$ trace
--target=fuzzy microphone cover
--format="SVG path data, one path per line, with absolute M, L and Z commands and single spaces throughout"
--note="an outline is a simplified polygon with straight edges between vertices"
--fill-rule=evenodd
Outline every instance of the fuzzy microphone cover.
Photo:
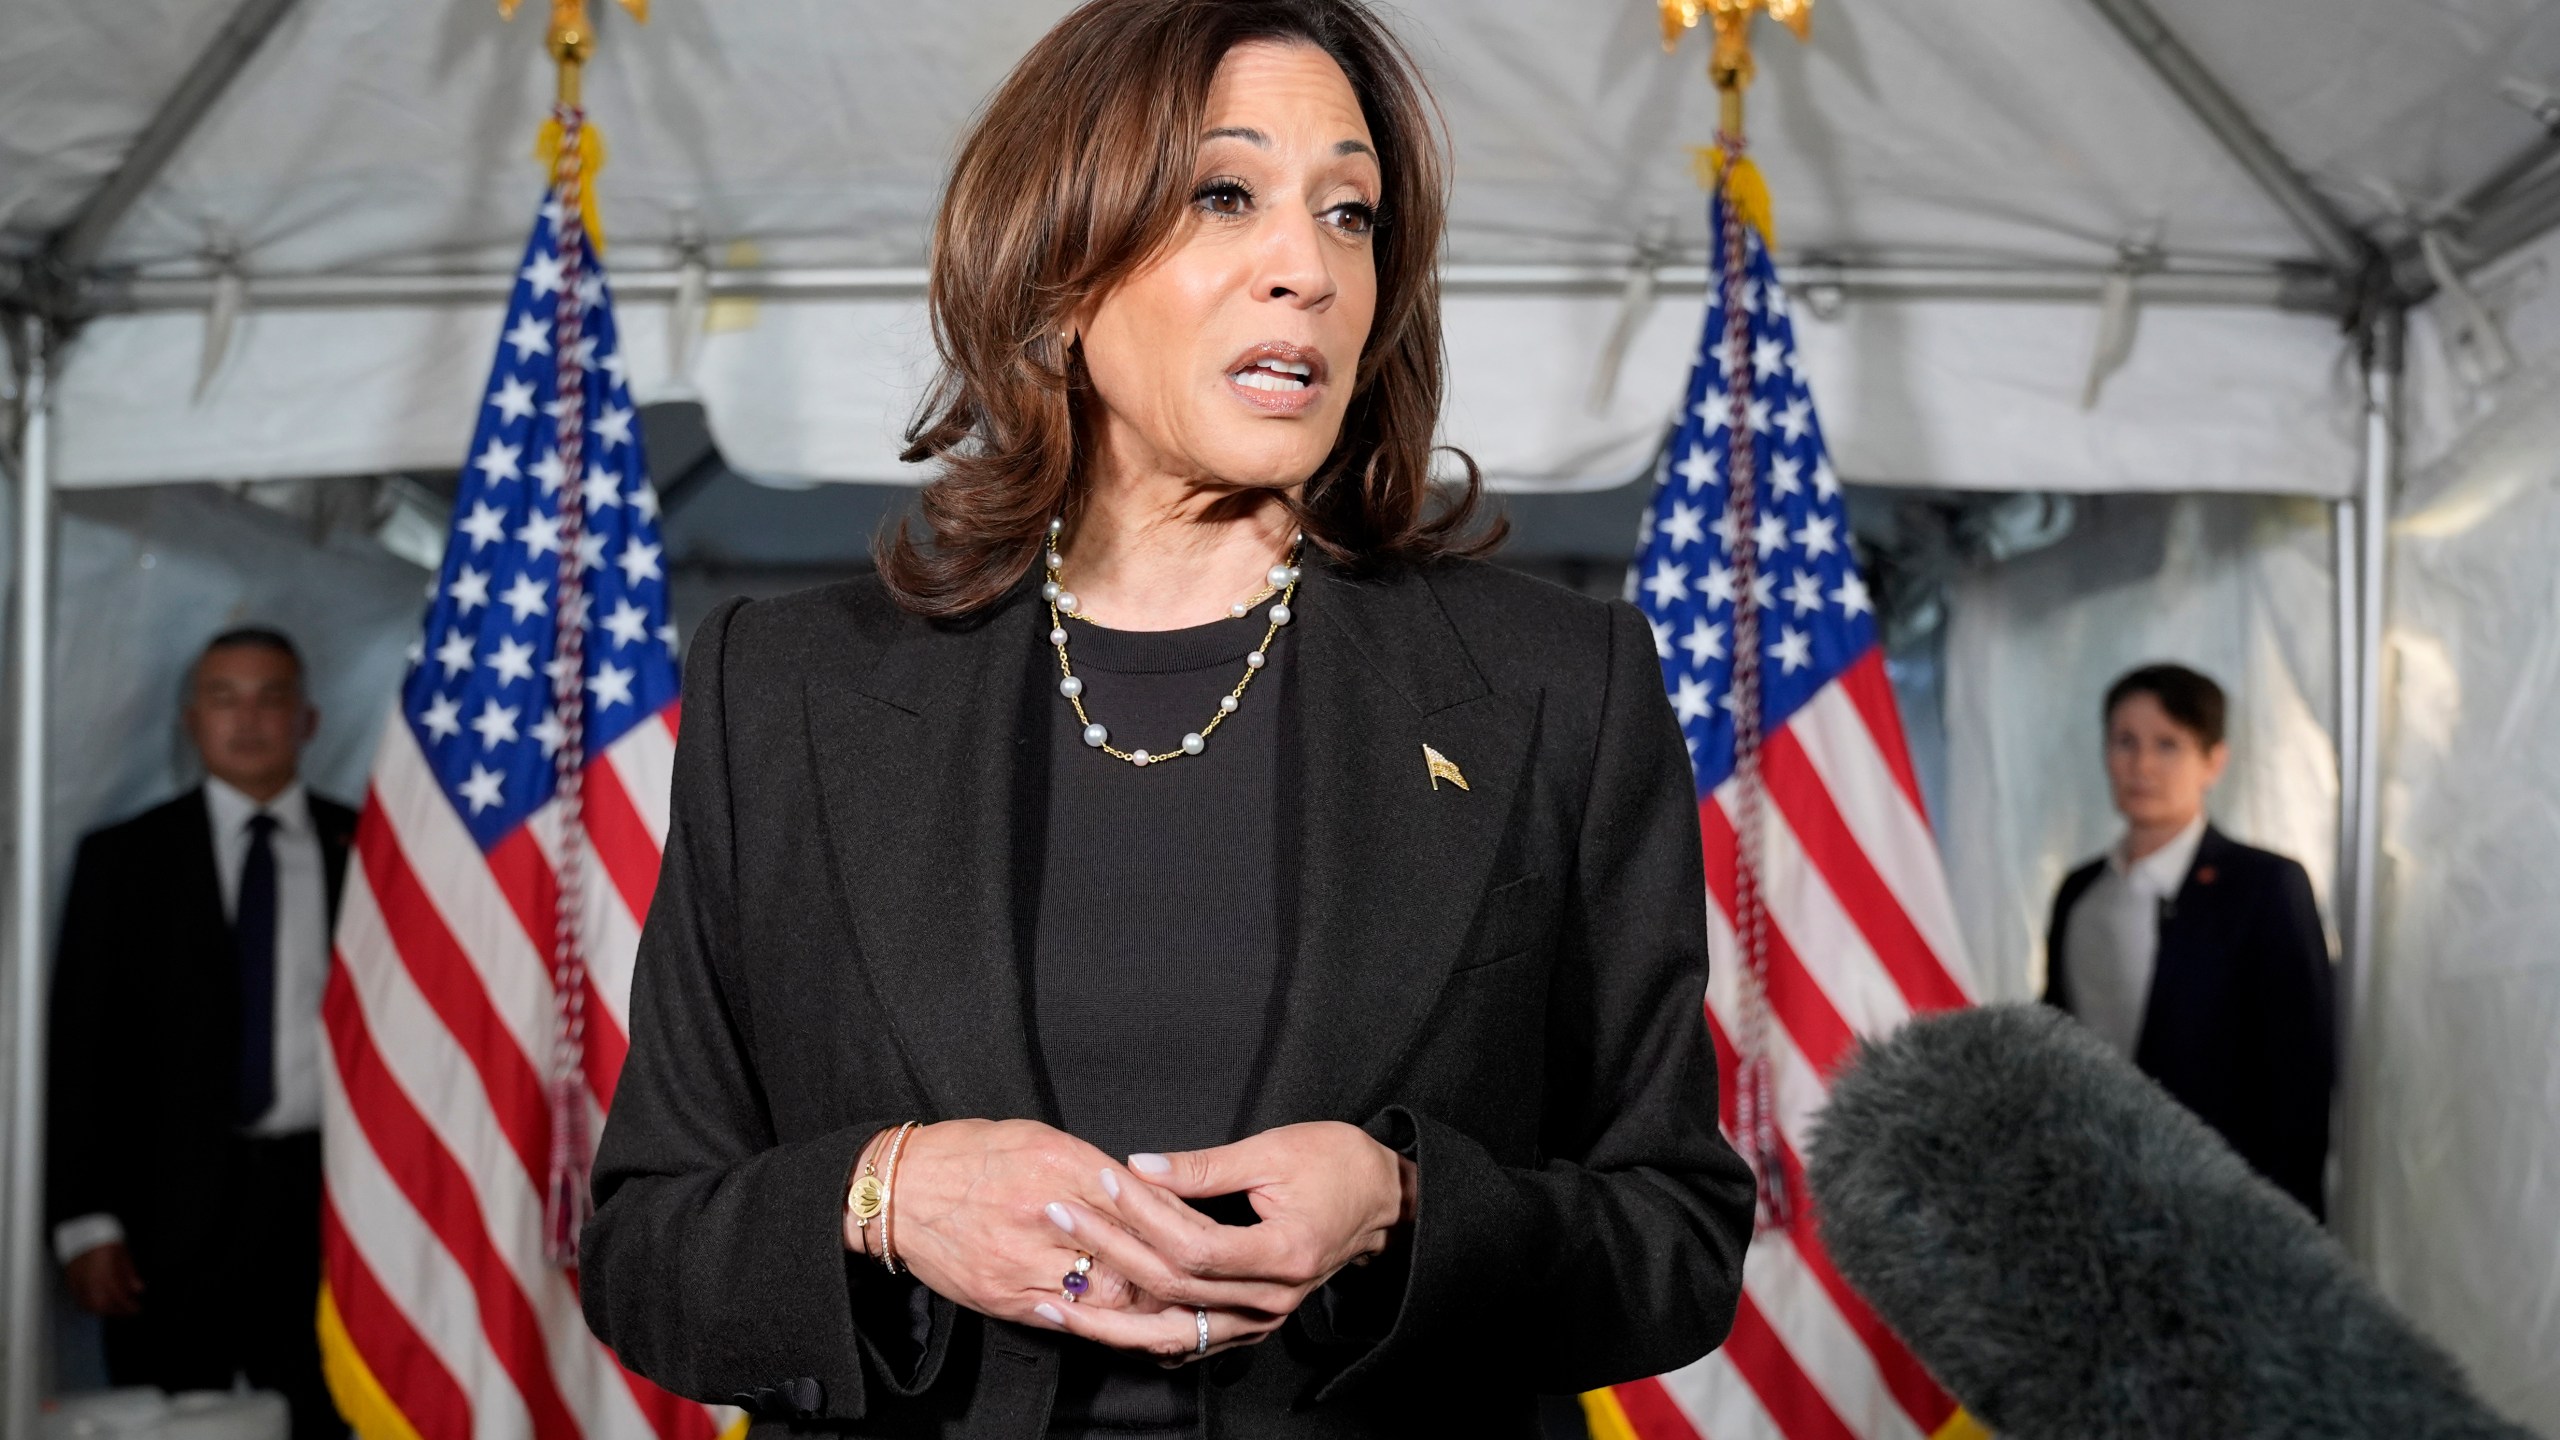
M 2043 1006 L 2001 1006 L 1928 1016 L 1862 1052 L 1837 1080 L 1813 1141 L 1809 1172 L 1824 1241 L 1839 1270 L 1973 1415 L 2009 1440 L 2294 1440 L 2532 1440 L 2483 1408 L 2449 1358 L 2419 1336 L 2354 1273 L 2340 1247 L 2282 1192 L 2260 1179 L 2215 1133 L 2069 1017 Z

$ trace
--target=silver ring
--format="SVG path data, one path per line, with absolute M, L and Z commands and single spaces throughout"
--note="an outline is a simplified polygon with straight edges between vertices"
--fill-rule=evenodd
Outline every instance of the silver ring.
M 1194 1355 L 1205 1356 L 1209 1353 L 1210 1341 L 1210 1333 L 1209 1319 L 1205 1309 L 1195 1309 L 1195 1321 L 1197 1338 Z

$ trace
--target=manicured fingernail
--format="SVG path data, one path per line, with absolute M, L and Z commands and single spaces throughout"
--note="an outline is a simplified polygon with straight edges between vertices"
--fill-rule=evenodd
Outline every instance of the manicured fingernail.
M 1150 1175 L 1160 1175 L 1169 1173 L 1172 1167 L 1170 1162 L 1164 1155 L 1153 1153 L 1138 1153 L 1129 1157 L 1129 1164 L 1131 1168 Z
M 1099 1173 L 1100 1185 L 1108 1197 L 1116 1201 L 1120 1194 L 1120 1185 L 1113 1170 L 1106 1168 Z
M 1045 1302 L 1035 1306 L 1035 1314 L 1054 1326 L 1063 1328 L 1064 1320 L 1063 1314 L 1054 1306 Z
M 1063 1231 L 1071 1235 L 1076 1232 L 1076 1224 L 1073 1216 L 1061 1202 L 1051 1202 L 1044 1208 L 1048 1218 Z

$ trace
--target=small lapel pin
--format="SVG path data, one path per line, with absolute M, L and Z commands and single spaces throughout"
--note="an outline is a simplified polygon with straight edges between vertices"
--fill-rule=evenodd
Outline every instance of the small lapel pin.
M 2217 881 L 2217 871 L 2212 865 L 2198 867 L 2194 874 L 2194 881 L 2200 885 L 2211 885 Z
M 1437 790 L 1440 780 L 1446 779 L 1461 790 L 1469 789 L 1468 783 L 1457 765 L 1432 747 L 1426 744 L 1422 748 L 1433 790 Z

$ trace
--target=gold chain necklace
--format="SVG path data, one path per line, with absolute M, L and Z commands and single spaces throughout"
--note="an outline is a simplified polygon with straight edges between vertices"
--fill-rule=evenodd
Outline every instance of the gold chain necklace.
M 1303 533 L 1293 536 L 1288 562 L 1274 566 L 1265 574 L 1266 586 L 1252 596 L 1229 607 L 1231 617 L 1241 618 L 1264 598 L 1276 594 L 1280 597 L 1270 608 L 1266 633 L 1259 645 L 1245 657 L 1246 670 L 1233 688 L 1219 700 L 1217 712 L 1199 730 L 1182 735 L 1178 750 L 1156 753 L 1142 748 L 1124 750 L 1112 744 L 1108 728 L 1090 718 L 1082 701 L 1084 682 L 1073 671 L 1068 651 L 1069 637 L 1065 619 L 1082 619 L 1078 597 L 1064 587 L 1063 561 L 1056 545 L 1065 525 L 1062 518 L 1052 520 L 1044 556 L 1047 573 L 1041 592 L 1050 609 L 1052 625 L 1048 638 L 1056 653 L 1061 676 L 1057 688 L 1073 708 L 1085 744 L 1111 757 L 1141 768 L 1204 753 L 1209 736 L 1239 708 L 1243 694 L 1267 663 L 1268 653 L 1279 631 L 1294 618 L 1289 604 L 1301 575 L 1297 563 L 1303 549 Z

